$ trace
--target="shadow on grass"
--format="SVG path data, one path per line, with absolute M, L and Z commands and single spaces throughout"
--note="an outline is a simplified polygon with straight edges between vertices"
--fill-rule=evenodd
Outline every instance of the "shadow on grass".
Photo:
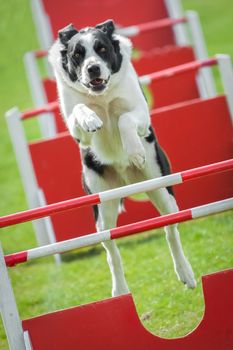
M 149 242 L 160 240 L 163 236 L 164 238 L 164 234 L 162 231 L 158 232 L 153 231 L 145 233 L 141 236 L 132 235 L 136 238 L 134 240 L 127 237 L 120 241 L 121 242 L 117 245 L 119 246 L 130 247 L 140 244 L 141 245 L 151 243 Z
M 62 261 L 63 262 L 67 263 L 71 262 L 85 259 L 98 256 L 102 254 L 103 250 L 103 248 L 99 245 L 100 246 L 95 246 L 81 250 L 72 252 L 65 253 L 61 255 Z M 163 232 L 147 232 L 149 233 L 144 233 L 142 237 L 138 237 L 135 239 L 129 239 L 129 237 L 120 241 L 117 240 L 118 246 L 121 247 L 127 248 L 131 248 L 136 245 L 141 244 L 139 245 L 147 244 L 153 241 L 159 240 L 160 239 L 164 236 Z
M 93 247 L 91 247 L 81 251 L 78 251 L 65 253 L 61 255 L 62 261 L 67 263 L 88 258 L 97 256 L 101 254 L 101 247 L 97 246 Z

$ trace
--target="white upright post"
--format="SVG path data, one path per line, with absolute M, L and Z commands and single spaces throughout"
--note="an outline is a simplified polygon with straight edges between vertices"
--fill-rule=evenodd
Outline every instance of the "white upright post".
M 40 44 L 43 49 L 47 49 L 51 46 L 53 42 L 53 38 L 52 31 L 50 23 L 49 18 L 44 10 L 43 5 L 40 0 L 31 0 L 31 3 L 32 13 L 36 27 L 38 36 L 40 43 Z
M 16 302 L 10 280 L 4 258 L 4 254 L 0 243 L 0 311 L 8 341 L 10 350 L 26 350 L 24 339 L 24 333 L 22 327 L 22 323 L 20 319 Z
M 33 14 L 34 22 L 36 27 L 39 40 L 41 47 L 41 48 L 46 50 L 50 48 L 54 40 L 51 26 L 49 17 L 45 11 L 44 8 L 43 4 L 41 0 L 31 0 L 32 16 Z M 46 61 L 46 66 L 47 72 L 50 77 L 53 77 L 53 73 L 50 65 Z
M 56 237 L 54 231 L 53 225 L 52 224 L 50 216 L 43 218 L 45 227 L 48 239 L 48 243 L 46 244 L 51 244 L 56 242 Z M 42 189 L 38 189 L 37 193 L 39 204 L 40 206 L 44 206 L 47 204 L 46 201 L 43 190 Z M 55 261 L 57 264 L 61 264 L 62 260 L 61 259 L 61 255 L 59 254 L 55 254 L 54 257 Z
M 187 11 L 186 14 L 188 21 L 194 50 L 196 58 L 200 60 L 208 58 L 208 54 L 207 49 L 205 43 L 204 35 L 202 29 L 199 16 L 197 12 L 193 11 Z M 216 91 L 215 84 L 212 73 L 211 68 L 207 67 L 205 68 L 201 68 L 200 72 L 199 77 L 203 80 L 205 89 L 207 91 L 202 90 L 200 91 L 201 95 L 203 98 L 208 97 L 212 97 L 216 96 Z
M 177 45 L 182 46 L 190 45 L 185 24 L 179 23 L 181 24 L 176 24 L 173 28 L 174 33 Z M 182 7 L 181 2 L 180 0 L 165 0 L 165 2 L 169 16 L 170 17 L 175 19 L 178 18 L 183 17 L 184 15 Z
M 218 61 L 218 65 L 221 77 L 221 79 L 226 96 L 231 118 L 233 124 L 233 71 L 232 62 L 230 56 L 225 54 L 217 54 L 216 57 Z
M 38 186 L 37 181 L 35 176 L 31 159 L 21 119 L 20 120 L 21 114 L 17 108 L 13 108 L 6 113 L 6 119 L 11 140 L 15 154 L 18 166 L 22 180 L 24 189 L 30 209 L 39 206 L 37 195 Z M 43 220 L 34 220 L 33 224 L 36 234 L 37 240 L 39 245 L 43 245 L 48 243 L 47 235 Z
M 24 56 L 24 63 L 28 81 L 33 101 L 36 107 L 40 107 L 48 102 L 44 89 L 38 67 L 37 60 L 33 52 L 27 52 Z M 55 136 L 57 132 L 53 113 L 44 113 L 38 117 L 42 136 L 45 138 L 47 138 Z

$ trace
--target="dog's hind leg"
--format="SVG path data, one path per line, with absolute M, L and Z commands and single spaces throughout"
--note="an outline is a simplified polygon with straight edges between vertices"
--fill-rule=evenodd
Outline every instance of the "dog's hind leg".
M 179 279 L 189 288 L 196 288 L 196 283 L 193 271 L 191 266 L 184 254 L 181 242 L 177 225 L 171 225 L 166 227 L 165 226 L 166 237 L 171 253 L 173 260 L 175 271 Z M 177 212 L 178 208 L 174 197 L 169 193 L 167 189 L 164 188 L 153 191 L 147 193 L 150 199 L 155 206 L 159 211 L 161 215 Z
M 123 266 L 120 254 L 115 241 L 107 241 L 102 244 L 106 251 L 107 255 L 107 259 L 109 266 L 112 278 L 112 296 L 115 296 L 124 294 L 129 293 L 129 290 L 124 274 Z M 114 200 L 106 203 L 98 204 L 98 216 L 96 224 L 98 231 L 109 229 L 115 227 L 118 215 L 120 200 Z

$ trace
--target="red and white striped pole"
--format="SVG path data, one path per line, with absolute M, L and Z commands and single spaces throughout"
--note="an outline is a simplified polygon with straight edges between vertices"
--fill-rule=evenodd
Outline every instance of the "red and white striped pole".
M 173 26 L 177 24 L 184 23 L 188 22 L 186 17 L 182 17 L 178 18 L 166 18 L 159 20 L 152 21 L 139 24 L 117 29 L 115 33 L 129 37 L 133 37 L 138 35 L 144 32 Z
M 43 246 L 25 251 L 12 254 L 5 256 L 6 266 L 11 267 L 24 262 L 39 258 L 69 251 L 78 248 L 91 246 L 106 241 L 112 240 L 149 230 L 158 228 L 169 225 L 191 220 L 197 218 L 222 212 L 228 210 L 233 209 L 233 198 L 229 198 L 224 200 L 193 208 L 174 213 L 138 222 L 111 229 L 64 241 L 55 243 L 45 246 Z
M 169 68 L 159 71 L 148 74 L 140 77 L 139 80 L 141 84 L 146 85 L 150 84 L 152 81 L 156 81 L 176 75 L 184 73 L 190 71 L 194 71 L 199 69 L 202 68 L 210 66 L 215 65 L 218 63 L 217 58 L 214 57 L 203 60 L 198 60 L 190 62 L 180 65 Z
M 224 161 L 192 169 L 161 177 L 133 184 L 102 192 L 68 200 L 21 212 L 0 217 L 0 228 L 1 228 L 32 220 L 38 219 L 44 217 L 69 210 L 85 206 L 99 204 L 113 199 L 126 197 L 137 193 L 149 191 L 178 184 L 200 177 L 233 169 L 233 159 L 229 159 Z

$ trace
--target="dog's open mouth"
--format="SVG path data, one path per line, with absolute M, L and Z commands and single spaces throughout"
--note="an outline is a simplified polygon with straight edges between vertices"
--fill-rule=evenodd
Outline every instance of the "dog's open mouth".
M 96 78 L 92 80 L 89 83 L 89 87 L 94 91 L 100 91 L 105 89 L 107 85 L 109 79 L 105 80 L 106 79 Z
M 102 85 L 106 83 L 106 80 L 98 78 L 94 79 L 90 82 L 91 87 L 92 86 L 98 86 Z

